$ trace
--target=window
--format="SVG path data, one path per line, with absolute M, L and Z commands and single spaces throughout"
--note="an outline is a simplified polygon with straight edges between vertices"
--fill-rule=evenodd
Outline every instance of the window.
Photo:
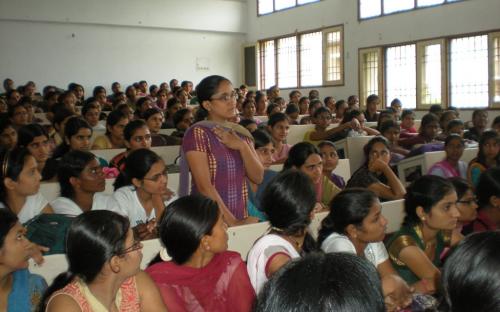
M 383 102 L 382 72 L 382 57 L 381 53 L 382 49 L 378 48 L 372 49 L 366 49 L 360 51 L 360 71 L 359 75 L 360 79 L 360 95 L 362 106 L 366 102 L 364 101 L 368 96 L 372 94 L 376 94 L 380 96 Z
M 292 37 L 283 38 L 278 40 L 278 50 L 277 55 L 278 67 L 278 86 L 281 88 L 288 88 L 297 87 L 297 38 L 294 36 Z
M 320 1 L 321 0 L 257 0 L 258 11 L 258 15 L 263 15 L 275 12 L 286 9 Z
M 444 48 L 445 44 L 445 40 L 435 40 L 433 41 L 417 43 L 417 88 L 419 92 L 417 95 L 417 107 L 425 109 L 428 109 L 428 106 L 435 104 L 446 105 L 446 95 L 444 91 L 446 90 L 444 67 L 445 61 Z
M 388 48 L 386 51 L 386 103 L 390 103 L 394 98 L 398 98 L 401 100 L 403 108 L 416 108 L 416 47 L 413 43 L 412 45 L 407 45 Z
M 360 19 L 364 19 L 381 16 L 394 13 L 412 10 L 436 5 L 440 5 L 453 2 L 464 1 L 462 0 L 358 0 L 359 8 L 359 15 Z
M 322 55 L 323 51 L 322 42 L 322 32 L 315 32 L 313 33 L 304 34 L 300 36 L 300 68 L 301 86 L 305 87 L 322 85 Z
M 488 44 L 487 35 L 452 39 L 450 43 L 450 104 L 457 107 L 483 107 L 488 106 L 489 99 L 488 96 Z
M 493 61 L 491 65 L 492 67 L 490 71 L 490 80 L 491 82 L 490 87 L 492 91 L 491 94 L 491 98 L 490 102 L 495 106 L 500 106 L 500 32 L 491 34 L 490 39 L 491 53 Z
M 398 97 L 402 102 L 404 108 L 427 110 L 430 105 L 438 104 L 444 107 L 471 108 L 500 107 L 500 32 L 487 33 L 462 37 L 443 38 L 417 42 L 398 46 L 375 47 L 359 50 L 359 93 L 361 100 L 372 94 L 378 94 L 385 104 Z
M 290 88 L 307 87 L 329 85 L 342 85 L 344 73 L 343 66 L 343 26 L 339 26 L 317 31 L 300 33 L 293 36 L 288 36 L 276 39 L 259 41 L 259 65 L 260 87 L 266 89 L 273 85 L 277 85 L 281 88 Z

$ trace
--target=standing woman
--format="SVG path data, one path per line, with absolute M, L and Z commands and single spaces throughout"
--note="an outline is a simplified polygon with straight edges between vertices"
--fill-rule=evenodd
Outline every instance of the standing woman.
M 8 209 L 18 216 L 19 221 L 23 224 L 31 219 L 41 213 L 54 213 L 48 202 L 39 191 L 41 176 L 37 168 L 37 162 L 27 149 L 21 148 L 16 148 L 11 151 L 3 151 L 0 156 L 0 208 Z
M 307 229 L 314 215 L 313 210 L 315 203 L 315 193 L 308 177 L 304 174 L 296 170 L 288 170 L 281 173 L 272 180 L 264 192 L 261 205 L 269 220 L 271 227 L 270 231 L 256 241 L 248 253 L 247 264 L 247 270 L 253 287 L 258 295 L 270 277 L 282 267 L 293 259 L 298 258 L 305 252 L 310 250 L 314 244 L 313 240 L 307 233 Z
M 226 222 L 231 226 L 239 224 L 256 222 L 255 218 L 248 218 L 246 208 L 248 197 L 246 177 L 255 184 L 262 183 L 264 170 L 253 147 L 251 134 L 241 126 L 227 121 L 234 116 L 236 109 L 236 97 L 231 82 L 226 78 L 214 75 L 203 79 L 197 87 L 197 95 L 200 105 L 198 112 L 199 119 L 207 119 L 195 124 L 187 130 L 184 136 L 181 152 L 184 160 L 181 168 L 180 195 L 186 195 L 188 191 L 188 172 L 191 171 L 192 181 L 192 193 L 200 193 L 216 201 L 222 210 Z
M 387 247 L 391 261 L 401 277 L 409 284 L 413 286 L 418 293 L 431 294 L 436 292 L 440 275 L 441 255 L 445 248 L 456 244 L 461 238 L 452 235 L 452 231 L 456 228 L 460 213 L 456 205 L 458 199 L 454 188 L 450 181 L 438 176 L 426 175 L 413 182 L 408 189 L 405 199 L 405 209 L 406 215 L 401 229 L 393 235 L 387 243 Z
M 75 219 L 69 229 L 67 236 L 67 247 L 66 256 L 69 266 L 67 271 L 58 275 L 45 294 L 40 305 L 40 311 L 57 312 L 125 311 L 129 312 L 148 311 L 166 311 L 157 288 L 149 276 L 140 269 L 143 244 L 135 240 L 127 218 L 110 211 L 91 211 L 82 214 Z

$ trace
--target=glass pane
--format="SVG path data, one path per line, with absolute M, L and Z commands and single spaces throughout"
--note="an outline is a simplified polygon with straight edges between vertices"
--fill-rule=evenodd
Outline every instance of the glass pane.
M 293 7 L 296 5 L 296 1 L 294 0 L 275 0 L 275 10 L 279 10 L 287 8 Z
M 258 0 L 258 3 L 259 15 L 266 14 L 273 12 L 273 0 Z
M 417 6 L 420 7 L 435 5 L 440 4 L 442 4 L 446 1 L 444 0 L 417 0 Z
M 336 31 L 327 33 L 326 38 L 326 67 L 327 73 L 326 77 L 327 81 L 338 81 L 342 79 L 342 38 L 341 31 Z
M 265 90 L 276 84 L 275 79 L 275 47 L 274 40 L 270 40 L 263 43 L 263 47 L 261 51 L 261 65 L 263 66 L 263 70 L 261 67 L 262 82 L 262 86 Z
M 441 46 L 440 44 L 435 44 L 433 45 L 429 45 L 424 47 L 424 54 L 422 57 L 422 68 L 421 101 L 423 105 L 440 104 L 442 103 L 441 94 Z
M 369 95 L 374 94 L 379 94 L 378 86 L 379 68 L 379 54 L 375 51 L 371 52 L 365 53 L 362 56 L 362 76 L 363 82 L 362 86 L 363 86 L 362 94 L 360 95 L 362 99 L 366 99 Z
M 401 100 L 403 108 L 416 108 L 416 49 L 414 44 L 412 45 L 408 45 L 388 48 L 386 54 L 386 72 L 387 76 L 386 83 L 386 89 L 387 103 L 390 103 L 394 98 L 398 98 Z
M 500 37 L 498 37 L 493 39 L 493 60 L 494 64 L 493 69 L 493 85 L 494 83 L 493 98 L 494 102 L 500 102 Z
M 318 2 L 321 0 L 298 0 L 297 2 L 299 5 L 304 4 L 316 2 Z
M 278 86 L 281 88 L 297 87 L 297 47 L 296 36 L 292 37 L 283 38 L 278 40 Z
M 415 8 L 414 7 L 414 0 L 384 0 L 384 14 L 387 14 L 395 12 L 407 10 Z
M 322 85 L 322 50 L 323 52 L 322 43 L 322 31 L 313 33 L 301 35 L 300 58 L 300 72 L 301 86 L 317 86 Z
M 451 75 L 450 79 L 451 95 L 451 105 L 461 108 L 468 107 L 486 107 L 488 104 L 488 50 L 487 35 L 481 36 L 468 37 L 451 40 L 450 49 L 450 69 Z
M 382 10 L 381 3 L 382 0 L 359 0 L 360 12 L 360 18 L 367 18 L 381 15 Z

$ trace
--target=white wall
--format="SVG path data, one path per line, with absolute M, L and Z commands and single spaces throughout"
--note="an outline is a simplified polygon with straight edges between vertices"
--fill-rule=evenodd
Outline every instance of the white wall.
M 241 73 L 241 46 L 245 39 L 246 25 L 246 2 L 215 0 L 144 0 L 140 1 L 124 0 L 88 0 L 84 1 L 70 0 L 18 0 L 14 1 L 0 0 L 0 79 L 11 78 L 19 85 L 29 80 L 35 81 L 39 87 L 50 84 L 65 88 L 70 81 L 82 83 L 89 94 L 93 86 L 101 84 L 108 88 L 113 81 L 118 81 L 125 85 L 144 79 L 151 83 L 158 83 L 175 78 L 181 80 L 187 79 L 196 82 L 209 74 L 221 74 L 238 83 Z M 197 68 L 197 59 L 208 65 L 209 70 Z
M 293 33 L 297 31 L 306 31 L 323 27 L 344 24 L 345 50 L 345 86 L 318 89 L 322 98 L 331 94 L 338 99 L 358 93 L 358 49 L 367 47 L 411 41 L 430 38 L 500 29 L 500 19 L 497 15 L 500 11 L 500 0 L 468 0 L 463 2 L 423 9 L 362 21 L 358 21 L 358 0 L 327 0 L 260 17 L 256 17 L 256 0 L 248 0 L 248 25 L 247 43 L 254 43 L 258 40 Z

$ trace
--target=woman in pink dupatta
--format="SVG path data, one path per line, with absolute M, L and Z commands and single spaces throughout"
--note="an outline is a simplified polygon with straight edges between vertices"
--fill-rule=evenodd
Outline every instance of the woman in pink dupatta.
M 460 160 L 463 154 L 465 146 L 465 142 L 459 135 L 455 134 L 451 134 L 446 138 L 445 142 L 445 146 L 446 158 L 443 160 L 434 164 L 429 170 L 428 173 L 430 175 L 436 175 L 445 178 L 462 177 L 460 178 L 467 179 L 467 164 Z
M 146 271 L 151 277 L 159 288 L 165 304 L 170 312 L 199 311 L 239 311 L 243 312 L 251 310 L 255 297 L 255 293 L 249 279 L 246 267 L 239 254 L 235 252 L 227 251 L 227 227 L 216 202 L 201 195 L 190 195 L 179 199 L 168 206 L 160 221 L 159 228 L 160 238 L 164 247 Z

